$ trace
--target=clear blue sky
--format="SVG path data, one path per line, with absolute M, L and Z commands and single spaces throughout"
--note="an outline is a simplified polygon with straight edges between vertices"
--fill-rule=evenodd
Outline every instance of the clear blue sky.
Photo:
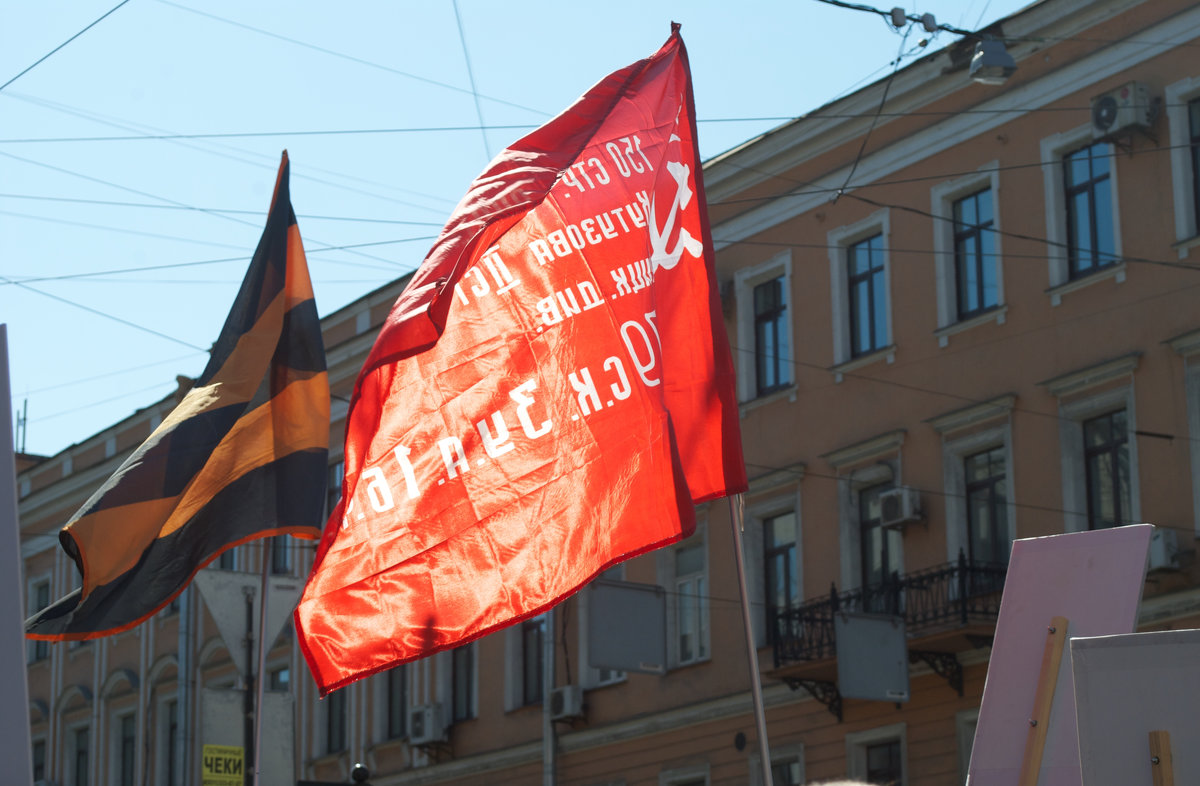
M 805 0 L 742 3 L 614 0 L 598 3 L 468 0 L 450 1 L 382 2 L 132 0 L 0 91 L 0 322 L 7 323 L 14 412 L 28 405 L 27 451 L 52 455 L 168 394 L 177 374 L 198 375 L 222 324 L 262 228 L 280 152 L 287 148 L 292 162 L 292 194 L 321 314 L 327 314 L 417 266 L 468 183 L 502 147 L 562 109 L 603 75 L 657 50 L 678 20 L 692 60 L 702 154 L 707 157 L 886 75 L 901 46 L 901 36 L 874 15 Z M 119 0 L 6 3 L 0 10 L 0 85 L 114 7 Z M 1027 0 L 908 0 L 906 10 L 974 30 L 1027 4 Z M 81 140 L 85 138 L 184 134 L 261 134 L 203 139 Z M 923 53 L 913 46 L 926 34 L 915 28 L 906 40 L 906 63 Z M 924 52 L 951 44 L 957 37 L 942 31 Z M 125 268 L 175 266 L 120 274 Z M 377 133 L 304 134 L 315 130 Z

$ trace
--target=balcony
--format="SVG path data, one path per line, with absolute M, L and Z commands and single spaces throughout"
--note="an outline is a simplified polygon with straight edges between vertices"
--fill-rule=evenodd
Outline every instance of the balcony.
M 991 644 L 1007 570 L 1006 564 L 970 562 L 961 553 L 958 561 L 902 575 L 895 574 L 885 583 L 840 593 L 833 586 L 828 597 L 776 612 L 773 620 L 774 668 L 770 674 L 795 688 L 804 687 L 841 718 L 841 697 L 837 693 L 837 672 L 835 615 L 841 612 L 893 615 L 904 619 L 911 663 L 924 661 L 962 694 L 962 675 L 957 653 Z

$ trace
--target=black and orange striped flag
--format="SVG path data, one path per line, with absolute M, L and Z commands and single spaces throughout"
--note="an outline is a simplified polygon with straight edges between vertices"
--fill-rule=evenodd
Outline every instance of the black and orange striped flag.
M 203 374 L 172 413 L 83 506 L 60 532 L 60 543 L 82 572 L 82 586 L 25 622 L 27 638 L 45 640 L 82 640 L 116 634 L 140 624 L 176 597 L 199 570 L 225 550 L 254 539 L 283 534 L 312 539 L 321 535 L 331 405 L 320 326 L 301 240 L 289 196 L 289 162 L 284 151 L 266 226 L 245 278 Z

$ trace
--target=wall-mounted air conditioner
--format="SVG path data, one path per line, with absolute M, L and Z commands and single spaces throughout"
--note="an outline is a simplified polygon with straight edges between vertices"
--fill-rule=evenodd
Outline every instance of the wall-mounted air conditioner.
M 921 514 L 919 492 L 915 489 L 906 486 L 887 490 L 880 494 L 881 524 L 885 527 L 899 527 L 909 522 L 920 520 Z
M 409 709 L 408 720 L 408 739 L 410 744 L 415 746 L 424 745 L 445 741 L 446 737 L 446 728 L 443 722 L 442 709 L 441 705 L 432 704 L 413 707 Z
M 1152 531 L 1149 548 L 1148 571 L 1174 569 L 1179 567 L 1177 530 L 1156 526 Z
M 567 685 L 555 689 L 551 695 L 551 716 L 553 720 L 566 720 L 581 717 L 583 713 L 583 695 L 582 688 L 578 685 Z
M 1094 140 L 1111 138 L 1136 129 L 1149 129 L 1153 123 L 1155 109 L 1146 85 L 1139 82 L 1130 82 L 1091 99 L 1091 109 L 1092 131 Z

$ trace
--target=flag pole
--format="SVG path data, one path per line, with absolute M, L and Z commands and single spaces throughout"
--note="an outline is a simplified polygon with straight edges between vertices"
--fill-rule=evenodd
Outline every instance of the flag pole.
M 556 786 L 556 733 L 552 715 L 552 704 L 555 679 L 555 652 L 554 648 L 555 630 L 555 610 L 551 608 L 545 612 L 543 634 L 543 651 L 542 655 L 543 665 L 542 681 L 543 703 L 542 711 L 543 753 L 543 786 Z
M 258 634 L 258 658 L 255 675 L 255 688 L 256 692 L 254 710 L 253 774 L 252 786 L 259 786 L 259 778 L 260 772 L 263 707 L 265 685 L 263 674 L 265 670 L 266 654 L 265 630 L 266 626 L 269 564 L 272 554 L 268 547 L 269 539 L 260 540 L 262 554 L 261 565 L 261 582 L 259 598 L 260 608 Z M 281 534 L 273 537 L 283 537 Z
M 773 786 L 769 747 L 757 652 L 754 642 L 751 613 L 745 572 L 742 534 L 744 530 L 743 499 L 741 493 L 728 497 L 736 566 L 748 659 L 751 677 L 751 690 L 762 764 L 762 783 L 766 786 Z

